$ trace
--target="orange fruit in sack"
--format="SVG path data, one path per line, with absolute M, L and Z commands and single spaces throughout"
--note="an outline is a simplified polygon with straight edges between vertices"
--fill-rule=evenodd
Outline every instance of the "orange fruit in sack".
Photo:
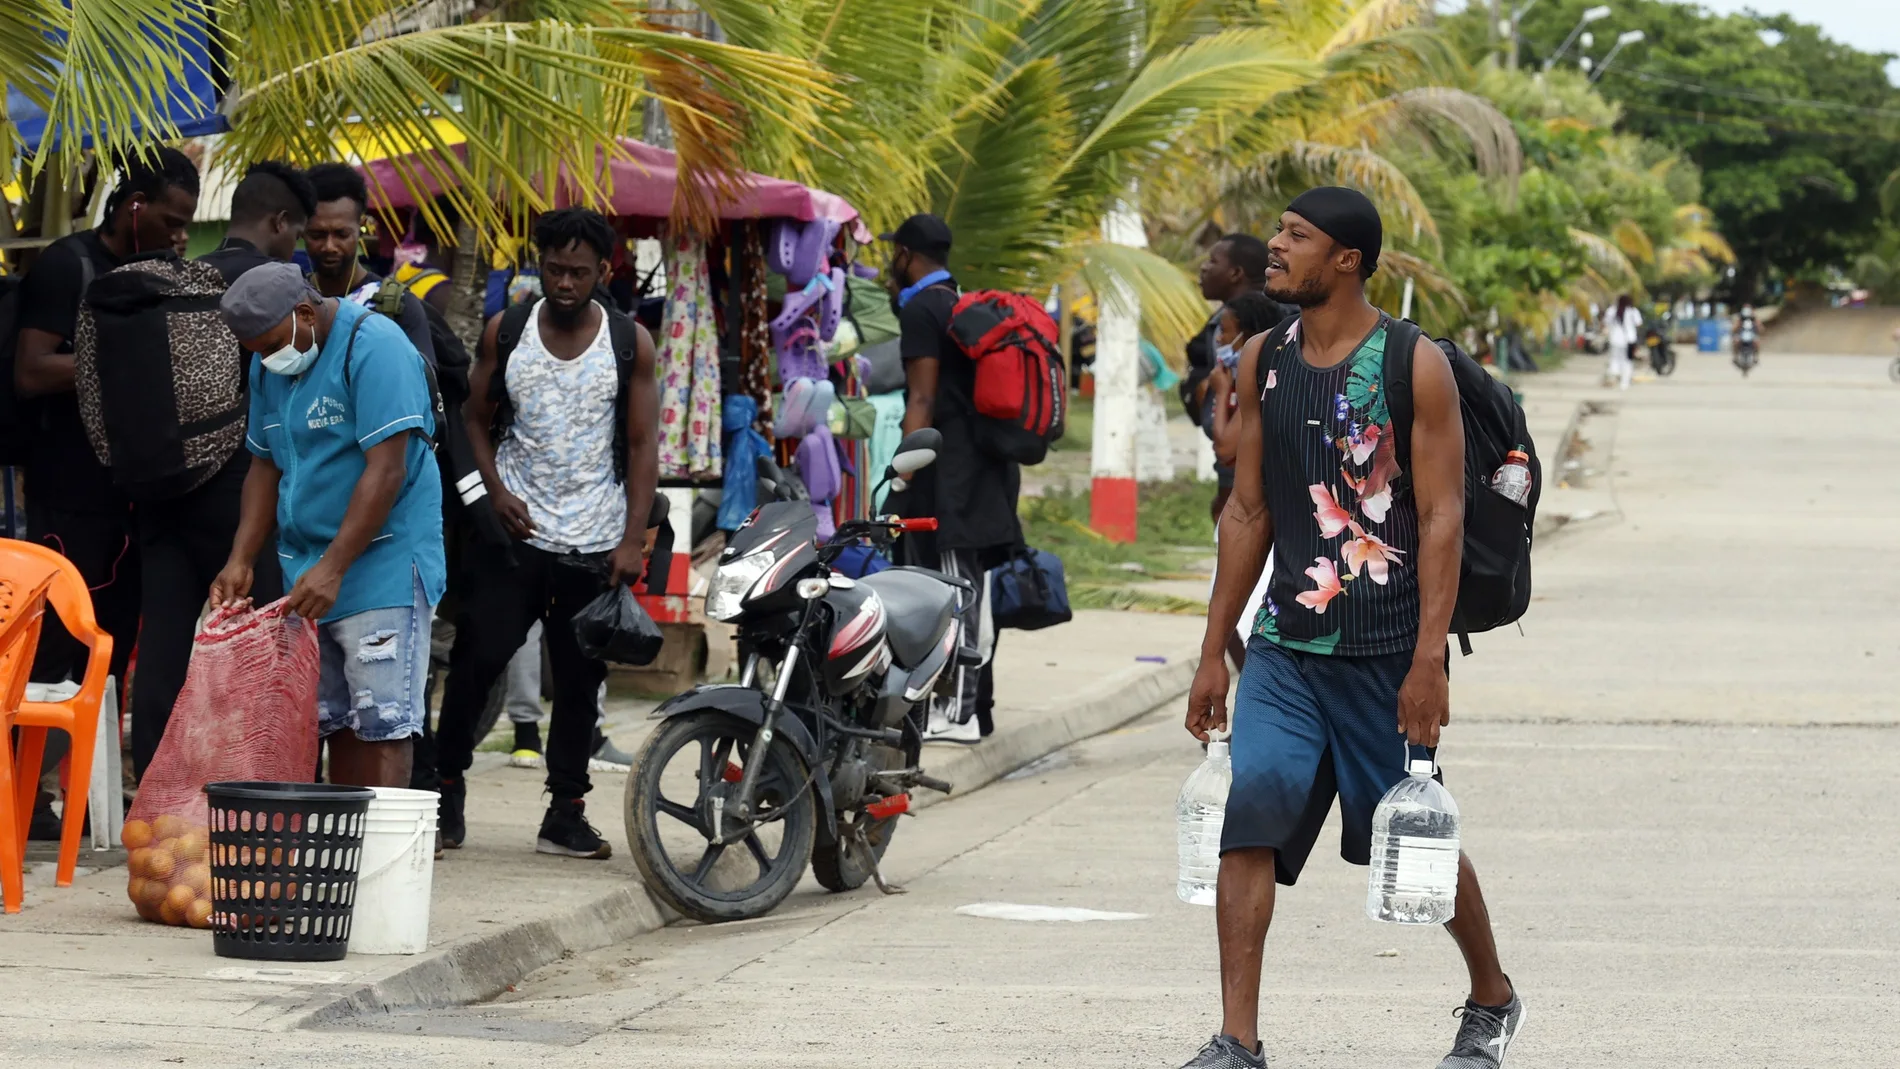
M 136 903 L 155 913 L 165 901 L 168 893 L 168 887 L 164 882 L 152 879 L 146 879 L 140 889 Z
M 150 922 L 161 922 L 161 917 L 158 910 L 143 903 L 135 903 L 135 908 L 138 916 L 143 920 Z
M 184 910 L 176 908 L 168 898 L 165 903 L 161 905 L 158 912 L 160 921 L 165 924 L 172 926 L 183 926 L 187 920 Z
M 165 905 L 174 911 L 182 918 L 198 898 L 195 892 L 188 886 L 181 884 L 170 888 L 165 899 Z
M 129 850 L 127 862 L 130 875 L 140 877 L 149 876 L 148 868 L 150 859 L 156 851 L 150 846 Z
M 150 848 L 145 861 L 145 874 L 150 878 L 168 883 L 179 868 L 172 852 L 162 842 L 160 847 Z
M 210 918 L 213 911 L 211 902 L 204 898 L 198 898 L 193 901 L 186 913 L 187 922 L 192 928 L 204 929 L 210 927 Z
M 172 855 L 182 866 L 204 860 L 207 843 L 207 839 L 203 831 L 199 829 L 186 832 L 172 841 L 171 850 Z
M 176 879 L 176 884 L 190 887 L 198 897 L 209 897 L 211 874 L 209 866 L 202 863 L 187 865 L 181 870 Z
M 129 877 L 127 889 L 128 898 L 136 905 L 141 901 L 145 885 L 148 881 L 144 876 L 133 875 Z
M 175 838 L 191 829 L 191 825 L 184 819 L 178 816 L 170 814 L 166 814 L 158 817 L 153 824 L 153 836 L 160 841 Z
M 128 851 L 136 850 L 151 845 L 153 838 L 153 829 L 149 823 L 139 820 L 132 820 L 125 823 L 122 830 L 122 843 Z

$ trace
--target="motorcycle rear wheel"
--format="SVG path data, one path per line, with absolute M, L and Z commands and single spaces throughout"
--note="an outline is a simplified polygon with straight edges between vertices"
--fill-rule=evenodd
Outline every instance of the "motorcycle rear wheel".
M 771 743 L 755 794 L 755 805 L 768 820 L 738 844 L 712 846 L 712 798 L 734 790 L 758 727 L 736 716 L 704 712 L 668 719 L 648 736 L 626 781 L 625 808 L 628 839 L 637 866 L 653 895 L 688 918 L 710 923 L 754 918 L 774 910 L 795 888 L 811 855 L 816 832 L 816 805 L 804 761 L 781 734 Z M 696 745 L 696 768 L 687 775 L 673 759 Z M 697 790 L 692 803 L 668 795 L 664 778 L 673 780 L 675 793 Z M 776 831 L 777 852 L 770 851 L 766 840 Z M 677 834 L 682 827 L 693 834 L 663 835 L 662 827 Z M 684 848 L 677 854 L 667 848 L 669 841 Z
M 839 840 L 829 848 L 819 847 L 812 854 L 812 872 L 819 884 L 832 892 L 855 890 L 871 879 L 876 861 L 880 861 L 896 831 L 901 816 L 894 815 L 880 820 L 859 812 L 848 821 L 840 814 Z M 918 745 L 910 743 L 904 752 L 892 747 L 878 747 L 881 769 L 898 769 L 917 762 Z M 871 848 L 871 858 L 864 856 L 865 843 Z M 863 844 L 854 832 L 862 828 Z

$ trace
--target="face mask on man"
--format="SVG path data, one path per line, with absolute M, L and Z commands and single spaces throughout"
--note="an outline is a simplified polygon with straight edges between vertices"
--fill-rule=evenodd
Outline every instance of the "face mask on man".
M 298 328 L 300 324 L 293 315 L 293 334 L 289 343 L 268 354 L 261 357 L 263 366 L 267 371 L 286 376 L 296 376 L 307 370 L 316 359 L 319 353 L 314 323 L 311 334 L 311 345 L 306 349 L 301 349 L 296 346 Z

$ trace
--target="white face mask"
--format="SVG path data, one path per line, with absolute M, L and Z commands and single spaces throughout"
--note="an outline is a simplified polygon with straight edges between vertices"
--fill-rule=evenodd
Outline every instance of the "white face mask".
M 1239 353 L 1236 347 L 1230 344 L 1217 344 L 1214 354 L 1218 362 L 1224 365 L 1231 366 L 1238 362 Z
M 293 315 L 293 334 L 290 343 L 261 358 L 263 366 L 267 371 L 286 376 L 296 376 L 307 370 L 316 359 L 319 353 L 314 326 L 312 332 L 312 345 L 306 349 L 300 349 L 295 346 L 298 324 Z

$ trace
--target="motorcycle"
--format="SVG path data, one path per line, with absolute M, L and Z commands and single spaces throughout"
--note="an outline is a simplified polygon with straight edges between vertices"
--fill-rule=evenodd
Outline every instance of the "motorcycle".
M 1754 323 L 1745 321 L 1738 328 L 1734 342 L 1733 363 L 1740 371 L 1745 379 L 1758 362 L 1758 344 Z
M 808 862 L 819 883 L 831 891 L 853 890 L 870 880 L 886 893 L 898 893 L 881 874 L 880 862 L 916 787 L 947 793 L 952 787 L 919 768 L 925 705 L 959 658 L 960 613 L 976 592 L 971 582 L 929 569 L 896 566 L 857 580 L 835 572 L 830 564 L 842 549 L 866 543 L 886 548 L 899 532 L 935 530 L 936 519 L 888 516 L 844 522 L 831 539 L 820 544 L 812 506 L 769 457 L 757 462 L 761 505 L 731 538 L 707 593 L 707 616 L 736 624 L 742 665 L 738 683 L 700 685 L 663 703 L 652 715 L 663 722 L 646 739 L 625 789 L 626 830 L 636 863 L 653 895 L 685 916 L 709 923 L 758 917 L 775 908 L 792 892 Z M 903 439 L 884 478 L 900 490 L 906 478 L 934 461 L 942 436 L 928 428 Z
M 1671 375 L 1677 366 L 1672 344 L 1669 339 L 1667 324 L 1651 323 L 1645 328 L 1644 344 L 1648 351 L 1648 358 L 1653 371 L 1660 377 Z

